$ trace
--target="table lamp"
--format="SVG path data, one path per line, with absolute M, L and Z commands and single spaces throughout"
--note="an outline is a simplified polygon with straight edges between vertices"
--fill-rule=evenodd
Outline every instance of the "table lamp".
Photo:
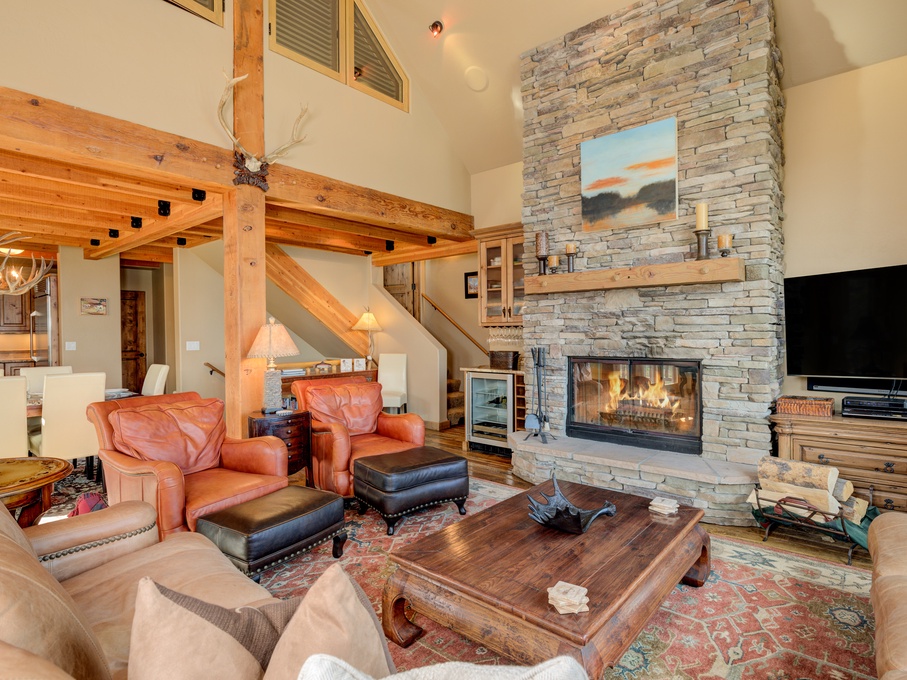
M 275 357 L 293 356 L 300 352 L 290 337 L 288 332 L 282 324 L 276 322 L 274 317 L 270 317 L 269 322 L 261 327 L 247 355 L 250 358 L 267 358 L 268 362 L 264 383 L 264 405 L 261 410 L 262 413 L 274 413 L 283 408 L 282 393 L 281 371 L 276 368 Z
M 374 315 L 366 307 L 366 310 L 359 319 L 352 327 L 352 330 L 365 331 L 368 333 L 368 350 L 367 361 L 370 368 L 373 361 L 372 356 L 373 354 L 372 331 L 381 331 L 382 329 L 378 323 Z

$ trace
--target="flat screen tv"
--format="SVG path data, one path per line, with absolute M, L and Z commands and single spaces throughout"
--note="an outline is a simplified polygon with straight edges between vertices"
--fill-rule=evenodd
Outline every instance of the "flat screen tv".
M 907 264 L 889 267 L 789 278 L 784 281 L 785 300 L 787 371 L 789 375 L 899 379 L 907 379 Z

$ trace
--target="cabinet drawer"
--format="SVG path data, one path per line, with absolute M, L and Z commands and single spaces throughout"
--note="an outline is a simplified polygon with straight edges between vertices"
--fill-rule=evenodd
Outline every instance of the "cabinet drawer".
M 872 504 L 877 507 L 883 510 L 893 510 L 903 512 L 907 512 L 907 494 L 882 491 L 874 485 L 872 497 Z M 854 495 L 864 499 L 869 500 L 870 496 L 868 487 L 860 486 L 855 485 Z
M 271 424 L 260 433 L 276 436 L 282 439 L 287 440 L 299 438 L 305 435 L 308 431 L 307 427 L 301 424 L 293 425 L 283 423 L 279 424 Z
M 851 448 L 837 447 L 834 443 L 816 442 L 798 442 L 795 447 L 799 450 L 799 459 L 806 462 L 831 465 L 840 468 L 846 468 L 871 471 L 886 474 L 907 475 L 907 458 L 894 456 L 892 450 L 872 447 L 862 447 L 860 451 L 855 451 Z

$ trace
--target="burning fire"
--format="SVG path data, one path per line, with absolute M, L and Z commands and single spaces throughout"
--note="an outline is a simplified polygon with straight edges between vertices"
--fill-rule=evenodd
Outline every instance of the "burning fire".
M 605 410 L 611 412 L 618 410 L 625 410 L 621 407 L 632 405 L 662 410 L 666 416 L 673 416 L 676 412 L 680 405 L 679 399 L 669 397 L 661 375 L 657 374 L 655 381 L 646 386 L 638 385 L 634 394 L 630 388 L 624 393 L 623 382 L 618 373 L 612 373 L 609 378 L 609 387 L 610 401 Z

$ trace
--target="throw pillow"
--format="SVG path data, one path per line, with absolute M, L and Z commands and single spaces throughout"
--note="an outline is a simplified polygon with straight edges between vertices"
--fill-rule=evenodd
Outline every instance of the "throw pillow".
M 502 680 L 589 680 L 586 672 L 574 658 L 561 656 L 531 667 L 515 666 L 486 665 L 457 662 L 443 663 L 414 669 L 389 676 L 384 680 Z M 373 678 L 357 670 L 344 661 L 324 654 L 317 654 L 308 658 L 302 668 L 297 680 L 374 680 Z
M 82 493 L 78 498 L 74 509 L 66 517 L 72 517 L 103 509 L 109 507 L 101 494 L 96 492 Z
M 258 607 L 241 607 L 235 610 L 223 608 L 171 590 L 145 577 L 139 582 L 131 636 L 128 673 L 130 680 L 157 680 L 164 677 L 173 680 L 195 680 L 202 677 L 259 680 L 267 667 L 280 636 L 301 600 L 296 598 Z
M 366 596 L 359 586 L 345 574 L 340 565 L 335 563 L 313 584 L 278 642 L 265 675 L 265 680 L 296 680 L 306 659 L 315 654 L 324 654 L 342 658 L 367 677 L 383 678 L 395 671 L 380 624 Z
M 308 389 L 308 406 L 314 420 L 330 423 L 335 422 L 345 424 L 350 436 L 373 433 L 377 428 L 377 420 L 383 406 L 380 383 L 355 383 L 331 386 L 312 387 Z
M 109 417 L 113 432 L 114 445 L 120 451 L 140 460 L 168 461 L 177 465 L 185 475 L 218 466 L 220 461 L 220 451 L 225 438 L 224 404 L 220 399 L 210 398 L 183 402 L 151 404 L 134 408 L 122 408 L 112 412 Z

